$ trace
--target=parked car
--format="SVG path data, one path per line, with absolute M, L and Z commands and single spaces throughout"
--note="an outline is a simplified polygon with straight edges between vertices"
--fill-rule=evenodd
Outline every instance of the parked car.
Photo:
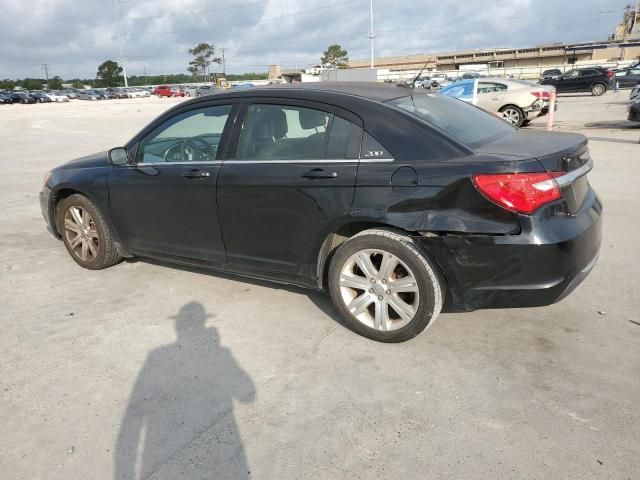
M 50 91 L 52 92 L 47 92 L 45 95 L 49 97 L 51 101 L 56 102 L 67 102 L 69 101 L 69 97 L 60 93 L 61 92 L 54 91 Z
M 161 86 L 157 86 L 154 90 L 153 94 L 158 96 L 161 97 L 171 97 L 172 95 L 171 87 L 167 85 L 163 85 Z
M 176 97 L 184 97 L 185 95 L 184 87 L 174 86 L 172 87 L 171 88 L 171 96 Z
M 101 100 L 102 97 L 90 90 L 80 90 L 78 91 L 77 92 L 77 99 L 82 100 L 87 100 L 94 101 Z
M 543 71 L 540 79 L 547 79 L 554 78 L 558 77 L 562 75 L 562 71 L 559 69 L 548 69 L 544 71 Z
M 592 67 L 586 68 L 569 70 L 558 77 L 544 79 L 540 81 L 540 85 L 551 85 L 555 87 L 558 93 L 568 93 L 589 92 L 595 96 L 601 96 L 612 87 L 613 71 L 602 67 Z
M 202 85 L 204 86 L 199 86 L 197 87 L 196 96 L 199 97 L 205 95 L 209 95 L 228 92 L 228 90 L 220 87 L 207 85 Z
M 623 69 L 614 72 L 613 79 L 613 85 L 615 86 L 616 82 L 620 88 L 631 88 L 635 87 L 640 84 L 640 66 L 636 67 Z
M 446 305 L 448 311 L 548 305 L 564 298 L 584 280 L 596 262 L 601 240 L 602 204 L 586 178 L 593 165 L 584 135 L 517 129 L 487 112 L 446 96 L 375 83 L 337 82 L 258 88 L 187 100 L 164 113 L 123 146 L 64 164 L 46 174 L 40 197 L 41 210 L 52 232 L 61 239 L 75 263 L 92 270 L 107 268 L 126 256 L 150 257 L 328 291 L 340 316 L 352 330 L 383 343 L 405 341 L 421 333 Z
M 483 76 L 478 72 L 464 72 L 459 78 L 463 80 L 480 78 Z
M 432 88 L 441 88 L 451 84 L 451 80 L 448 78 L 446 74 L 442 73 L 433 73 L 431 76 Z
M 129 89 L 125 89 L 127 94 L 128 98 L 141 98 L 150 96 L 149 92 L 148 91 L 136 88 L 127 88 Z
M 27 94 L 36 100 L 36 102 L 41 103 L 47 103 L 52 102 L 52 99 L 45 93 L 41 91 L 31 91 Z
M 10 97 L 13 103 L 31 104 L 37 102 L 37 100 L 26 93 L 21 91 L 15 91 L 11 93 Z
M 638 122 L 640 122 L 640 99 L 638 99 L 631 102 L 628 107 L 628 120 Z
M 483 78 L 471 80 L 462 80 L 440 90 L 440 93 L 457 98 L 482 108 L 490 112 L 496 112 L 502 114 L 505 119 L 516 127 L 525 125 L 535 118 L 547 115 L 549 110 L 551 95 L 554 87 L 538 85 L 532 82 L 517 80 L 510 80 L 499 78 Z
M 186 85 L 184 88 L 185 96 L 188 97 L 193 97 L 197 96 L 197 91 L 198 87 L 195 85 Z
M 76 99 L 77 97 L 77 92 L 72 89 L 65 89 L 60 91 L 60 93 L 66 96 L 70 99 Z
M 10 94 L 3 92 L 1 93 L 0 94 L 0 104 L 9 104 L 13 103 L 11 98 Z

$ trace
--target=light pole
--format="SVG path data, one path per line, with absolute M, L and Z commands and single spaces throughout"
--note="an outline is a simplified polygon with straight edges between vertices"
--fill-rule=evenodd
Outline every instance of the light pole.
M 374 68 L 374 44 L 373 21 L 373 0 L 370 0 L 370 29 L 368 37 L 370 40 L 370 68 Z

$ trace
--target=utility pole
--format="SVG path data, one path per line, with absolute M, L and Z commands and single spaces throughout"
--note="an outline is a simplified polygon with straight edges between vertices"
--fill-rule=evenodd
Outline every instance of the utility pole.
M 124 80 L 125 88 L 128 87 L 128 82 L 126 70 L 126 58 L 123 57 L 123 49 L 122 38 L 120 30 L 121 28 L 121 24 L 119 10 L 119 0 L 114 0 L 115 11 L 117 32 L 117 38 L 119 45 L 120 63 L 122 67 L 123 71 Z
M 45 75 L 46 80 L 47 90 L 49 89 L 49 84 L 48 67 L 49 67 L 48 64 L 44 63 L 46 64 L 42 64 L 42 68 L 44 69 Z
M 370 68 L 374 68 L 374 38 L 375 38 L 373 30 L 373 0 L 370 0 L 370 29 L 368 37 L 370 40 Z
M 223 77 L 226 77 L 226 71 L 225 52 L 225 48 L 223 48 L 221 49 L 222 57 L 222 69 Z

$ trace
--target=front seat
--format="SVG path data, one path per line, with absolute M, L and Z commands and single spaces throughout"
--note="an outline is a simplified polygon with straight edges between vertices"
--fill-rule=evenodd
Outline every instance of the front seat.
M 301 127 L 306 130 L 311 129 L 316 129 L 323 126 L 323 131 L 312 134 L 305 141 L 305 157 L 315 159 L 324 157 L 324 153 L 326 130 L 326 125 L 328 117 L 326 113 L 317 110 L 305 109 L 299 110 L 299 119 Z
M 246 133 L 247 137 L 250 141 L 245 143 L 241 142 L 241 151 L 238 152 L 238 158 L 245 159 L 268 159 L 268 148 L 273 147 L 276 142 L 286 136 L 288 129 L 286 116 L 283 110 L 269 106 L 262 107 L 253 114 L 249 116 L 249 120 L 246 126 Z

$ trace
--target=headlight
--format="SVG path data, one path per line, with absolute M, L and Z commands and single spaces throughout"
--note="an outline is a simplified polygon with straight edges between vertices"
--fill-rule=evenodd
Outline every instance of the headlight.
M 52 174 L 52 172 L 48 172 L 44 177 L 43 180 L 43 189 L 47 184 L 47 183 L 50 178 Z

